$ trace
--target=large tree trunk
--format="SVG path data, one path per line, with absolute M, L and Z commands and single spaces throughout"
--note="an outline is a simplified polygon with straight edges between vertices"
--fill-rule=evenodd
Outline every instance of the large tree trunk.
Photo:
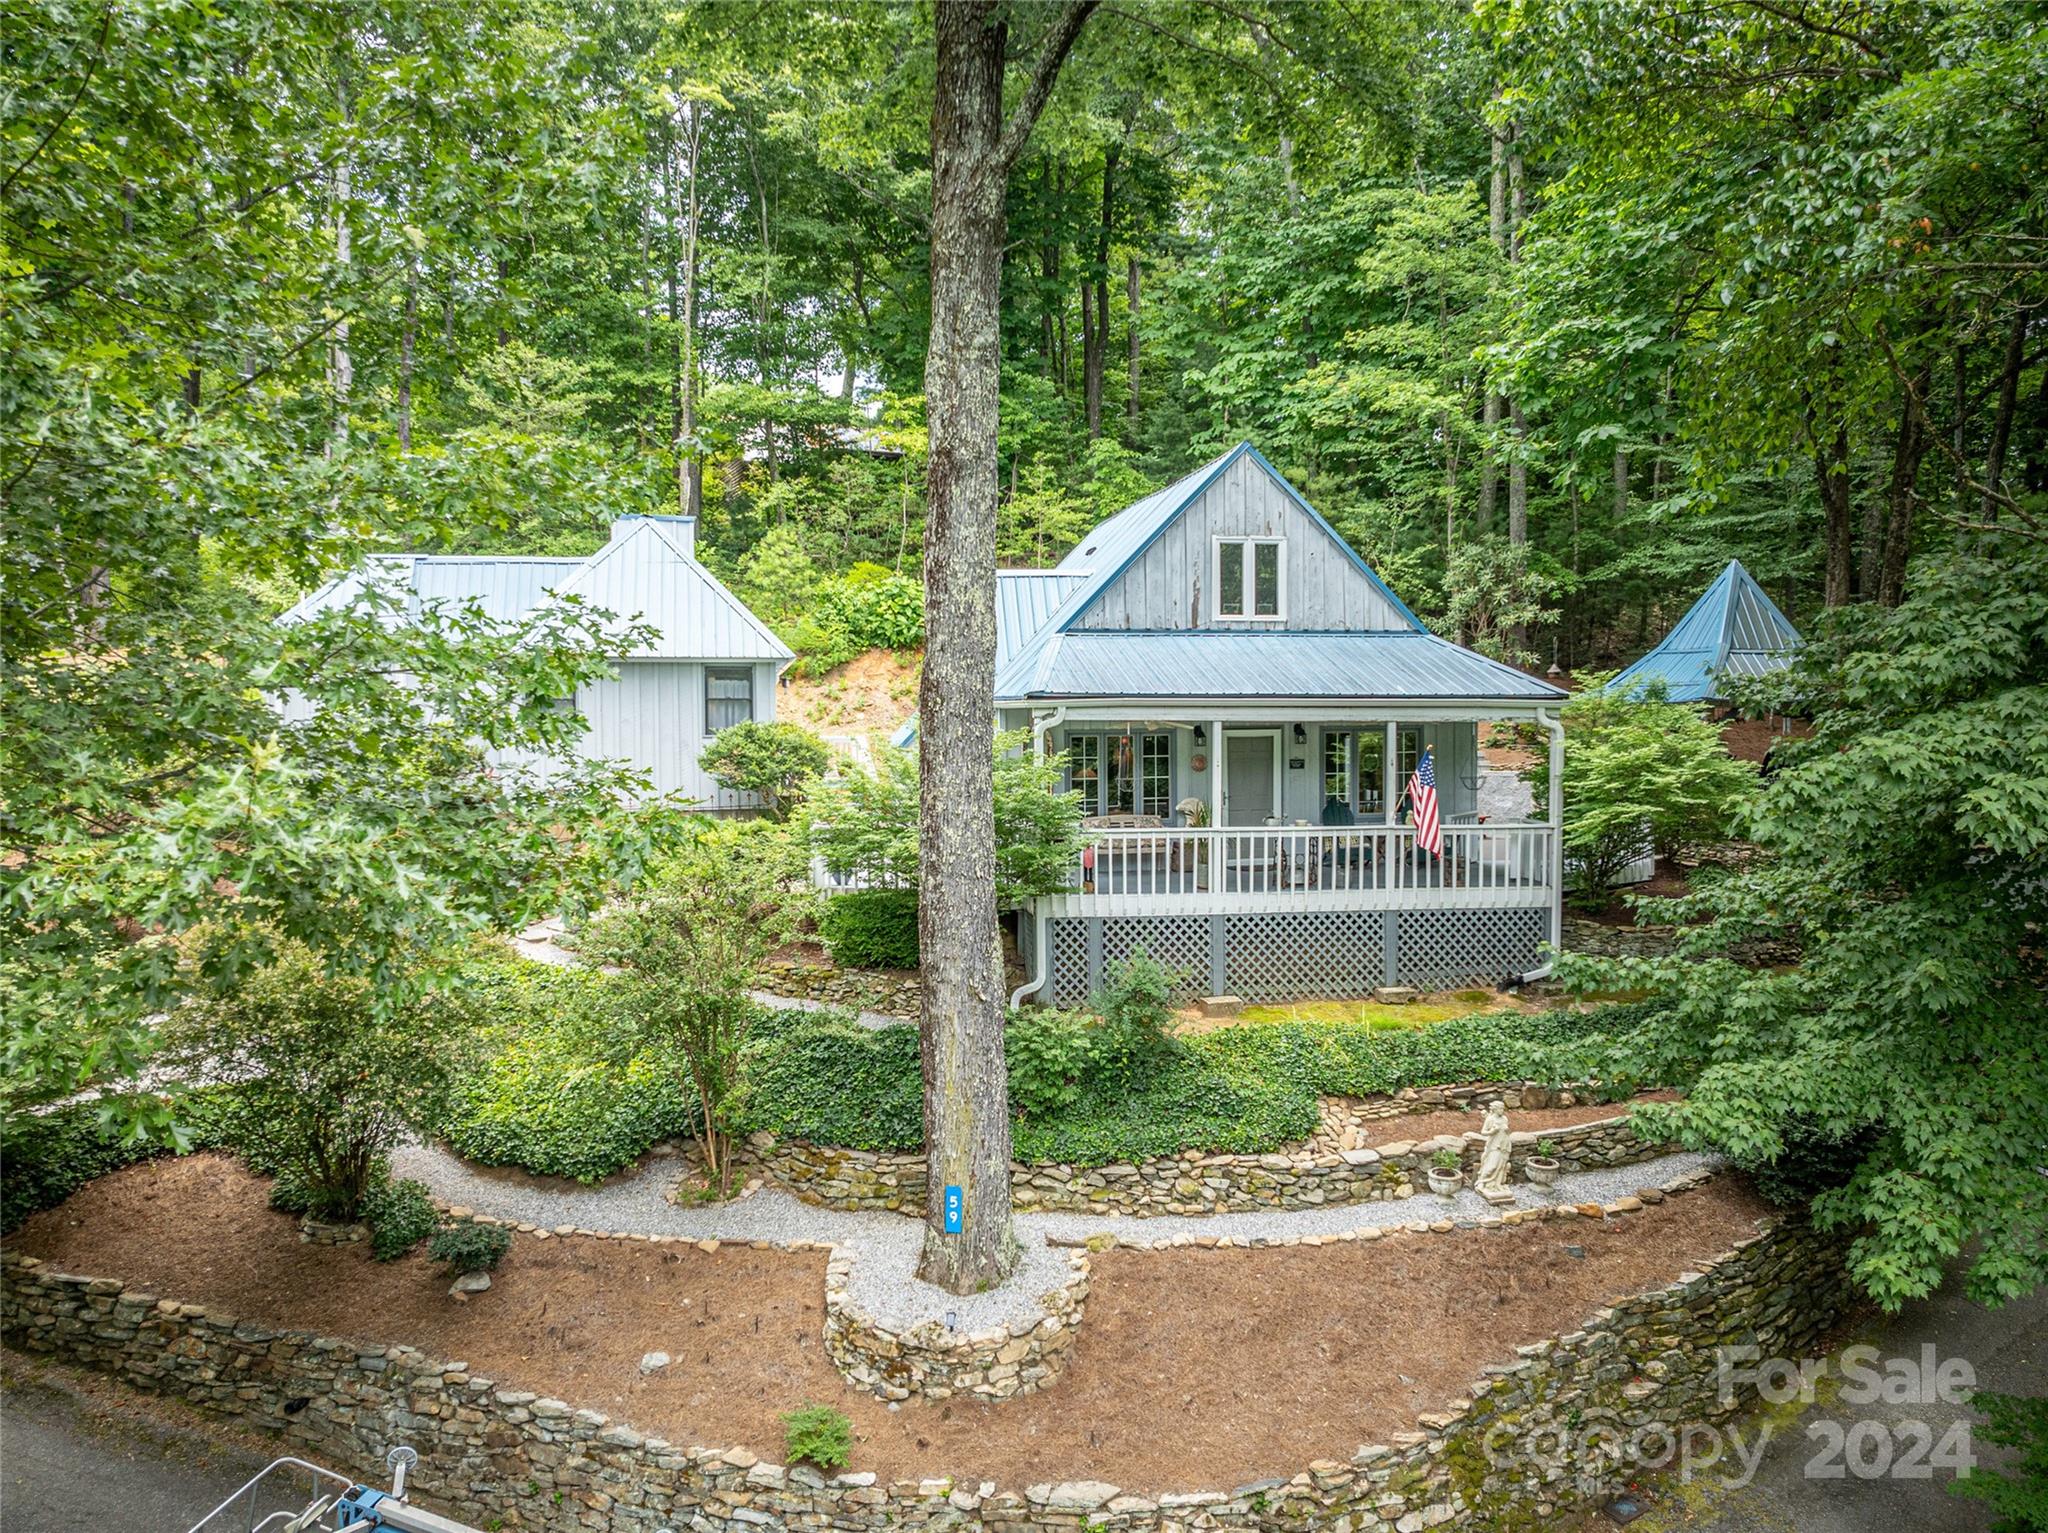
M 696 361 L 694 341 L 697 301 L 700 211 L 698 177 L 701 146 L 701 118 L 699 105 L 694 100 L 686 104 L 687 198 L 681 278 L 682 290 L 680 407 L 677 444 L 678 510 L 692 518 L 700 514 L 702 499 L 702 465 L 696 442 Z
M 2018 381 L 2022 368 L 2026 335 L 2026 312 L 2023 308 L 2015 314 L 2009 329 L 1999 377 L 1997 401 L 1987 453 L 1981 511 L 1985 522 L 1995 522 L 1998 517 L 2000 492 L 2016 409 Z
M 1091 275 L 1094 288 L 1094 315 L 1092 335 L 1084 334 L 1084 392 L 1087 427 L 1090 441 L 1100 438 L 1108 335 L 1109 291 L 1108 265 L 1114 208 L 1114 177 L 1121 147 L 1112 143 L 1105 151 L 1096 250 Z M 1083 311 L 1085 331 L 1089 305 L 1084 291 Z
M 955 1293 L 977 1292 L 1001 1282 L 1017 1260 L 1010 1206 L 1010 1129 L 1003 1031 L 1005 1001 L 996 916 L 992 771 L 1000 287 L 1005 186 L 1011 164 L 1094 0 L 1072 2 L 1056 21 L 1029 88 L 1005 130 L 1002 91 L 1007 8 L 991 0 L 953 0 L 932 9 L 936 63 L 932 127 L 931 332 L 925 381 L 930 445 L 925 566 L 927 653 L 920 689 L 920 940 L 923 986 L 920 1021 L 929 1197 L 920 1278 Z M 946 1208 L 955 1187 L 960 1196 L 960 1229 L 948 1233 Z
M 1127 413 L 1130 444 L 1137 446 L 1140 425 L 1140 291 L 1141 273 L 1139 259 L 1134 255 L 1128 259 L 1127 278 L 1127 327 L 1128 383 Z
M 1488 380 L 1483 385 L 1482 421 L 1484 428 L 1475 519 L 1478 530 L 1483 533 L 1491 530 L 1496 514 L 1498 476 L 1493 444 L 1502 418 L 1505 401 Z M 1489 230 L 1494 249 L 1505 260 L 1507 256 L 1506 138 L 1503 129 L 1493 127 L 1490 131 Z
M 1917 482 L 1921 462 L 1929 443 L 1927 427 L 1922 415 L 1909 398 L 1904 404 L 1887 497 L 1887 512 L 1882 554 L 1875 594 L 1876 599 L 1886 606 L 1898 606 L 1903 599 L 1905 570 L 1910 551 Z M 1923 367 L 1911 385 L 1914 394 L 1924 401 L 1932 380 L 1932 369 Z
M 1848 441 L 1846 423 L 1838 422 L 1831 440 L 1815 449 L 1815 471 L 1824 513 L 1824 604 L 1831 608 L 1846 605 L 1852 596 L 1852 545 L 1851 486 L 1848 463 Z
M 418 275 L 416 262 L 408 262 L 402 313 L 401 340 L 397 389 L 397 435 L 401 450 L 409 450 L 411 443 L 413 381 L 418 310 Z

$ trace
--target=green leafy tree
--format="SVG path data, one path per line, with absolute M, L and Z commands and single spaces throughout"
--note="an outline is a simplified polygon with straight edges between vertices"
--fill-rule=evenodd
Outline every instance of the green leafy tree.
M 700 754 L 699 764 L 725 788 L 758 794 L 771 819 L 786 820 L 813 783 L 822 777 L 831 763 L 830 749 L 815 735 L 795 724 L 747 721 L 721 729 Z
M 583 950 L 592 960 L 621 969 L 623 1034 L 616 1042 L 623 1057 L 645 1050 L 666 1061 L 677 1083 L 697 1107 L 696 1135 L 706 1184 L 720 1197 L 729 1192 L 733 1161 L 732 1133 L 742 1091 L 744 1053 L 758 1010 L 747 993 L 765 956 L 788 933 L 790 916 L 783 889 L 784 860 L 764 843 L 782 838 L 780 828 L 758 821 L 759 828 L 711 827 L 671 861 L 653 884 L 598 916 L 585 936 Z
M 1990 1533 L 2038 1533 L 2048 1526 L 2048 1399 L 1979 1392 L 1972 1396 L 1970 1405 L 1987 1419 L 1974 1430 L 1973 1439 L 2017 1450 L 2017 1461 L 2009 1470 L 1980 1466 L 1950 1485 L 1952 1493 L 1985 1504 L 1997 1515 Z
M 1856 1147 L 1845 1180 L 1814 1198 L 1814 1218 L 1851 1235 L 1851 1270 L 1877 1300 L 1891 1307 L 1931 1291 L 1961 1257 L 1973 1296 L 1993 1303 L 2029 1292 L 2048 1274 L 2048 1208 L 2037 1151 L 2048 1139 L 2048 977 L 2040 936 L 2048 915 L 2048 547 L 2012 535 L 1915 569 L 1912 594 L 1897 608 L 1857 607 L 1814 638 L 1779 691 L 1812 710 L 1813 737 L 1780 747 L 1782 763 L 1738 823 L 1761 854 L 1740 872 L 1652 910 L 1680 924 L 1674 956 L 1611 963 L 1567 958 L 1559 971 L 1576 984 L 1644 989 L 1664 1002 L 1628 1033 L 1609 1037 L 1577 1062 L 1608 1079 L 1657 1081 L 1684 1089 L 1685 1102 L 1641 1111 L 1645 1131 L 1768 1166 L 1809 1138 Z M 1795 967 L 1751 968 L 1742 951 L 1760 940 L 1799 952 Z
M 1078 798 L 1062 789 L 1059 762 L 1030 755 L 1027 735 L 1017 732 L 997 737 L 993 770 L 997 899 L 1009 904 L 1066 889 L 1080 851 Z M 829 868 L 836 873 L 864 875 L 879 885 L 915 889 L 919 884 L 918 835 L 920 788 L 916 759 L 906 752 L 883 751 L 873 773 L 855 773 L 820 792 L 812 802 L 811 843 Z
M 1660 692 L 1630 697 L 1601 690 L 1602 676 L 1584 678 L 1587 689 L 1565 707 L 1563 844 L 1567 858 L 1577 864 L 1579 896 L 1596 907 L 1605 903 L 1622 869 L 1646 852 L 1673 858 L 1688 848 L 1725 840 L 1757 782 L 1756 769 L 1727 755 L 1718 731 L 1695 707 L 1665 702 Z M 1532 770 L 1532 791 L 1540 804 L 1550 791 L 1547 755 Z
M 193 1078 L 234 1081 L 242 1118 L 251 1128 L 264 1169 L 274 1169 L 290 1204 L 321 1219 L 355 1220 L 385 1176 L 384 1157 L 408 1131 L 428 1127 L 442 1116 L 473 1025 L 467 1010 L 450 995 L 428 991 L 399 1008 L 376 1006 L 367 977 L 333 973 L 323 957 L 301 943 L 283 942 L 271 961 L 219 993 L 193 1000 L 164 1023 L 166 1057 Z

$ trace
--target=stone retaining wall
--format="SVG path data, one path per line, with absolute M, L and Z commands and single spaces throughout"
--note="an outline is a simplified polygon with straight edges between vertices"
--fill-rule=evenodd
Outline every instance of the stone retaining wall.
M 915 1020 L 921 1006 L 921 985 L 917 975 L 892 971 L 849 969 L 797 959 L 769 961 L 760 971 L 755 982 L 759 988 L 775 994 Z
M 867 1312 L 849 1294 L 850 1257 L 838 1253 L 827 1263 L 825 1343 L 834 1363 L 850 1381 L 887 1400 L 943 1399 L 960 1393 L 994 1399 L 1032 1392 L 1053 1382 L 1063 1370 L 1083 1319 L 1089 1288 L 1089 1263 L 1085 1252 L 1068 1253 L 1069 1276 L 1063 1285 L 1039 1297 L 1040 1314 L 1015 1320 L 1011 1325 L 969 1333 L 950 1333 L 941 1322 L 927 1321 L 905 1330 Z
M 262 1326 L 99 1279 L 55 1273 L 14 1252 L 0 1253 L 0 1327 L 10 1344 L 97 1370 L 279 1435 L 284 1446 L 374 1480 L 385 1448 L 405 1441 L 422 1455 L 413 1479 L 424 1503 L 472 1521 L 513 1530 L 747 1533 L 770 1527 L 874 1533 L 931 1528 L 977 1533 L 1091 1529 L 1114 1533 L 1186 1533 L 1190 1529 L 1414 1533 L 1423 1528 L 1558 1528 L 1639 1469 L 1596 1451 L 1560 1458 L 1549 1446 L 1559 1434 L 1576 1441 L 1591 1427 L 1656 1448 L 1683 1423 L 1725 1420 L 1747 1400 L 1743 1391 L 1720 1394 L 1716 1347 L 1752 1343 L 1767 1357 L 1806 1354 L 1848 1301 L 1841 1242 L 1787 1222 L 1662 1289 L 1596 1312 L 1581 1329 L 1521 1349 L 1515 1364 L 1488 1369 L 1467 1399 L 1419 1419 L 1420 1431 L 1235 1490 L 1147 1497 L 1088 1480 L 1011 1489 L 940 1479 L 879 1484 L 872 1473 L 827 1475 L 763 1461 L 744 1449 L 675 1446 L 564 1402 L 497 1385 L 457 1361 Z M 1624 1198 L 1595 1214 L 1624 1217 L 1639 1202 Z M 1493 1239 L 1485 1229 L 1447 1238 Z
M 1139 1217 L 1337 1206 L 1406 1197 L 1427 1189 L 1426 1172 L 1439 1148 L 1457 1150 L 1467 1176 L 1476 1173 L 1481 1146 L 1462 1135 L 1352 1149 L 1328 1148 L 1328 1129 L 1307 1145 L 1288 1153 L 1255 1155 L 1184 1153 L 1178 1156 L 1098 1167 L 1013 1163 L 1012 1204 L 1019 1210 L 1118 1213 Z M 749 1142 L 765 1173 L 806 1202 L 838 1210 L 923 1213 L 927 1180 L 923 1152 L 875 1152 L 816 1145 L 757 1133 Z M 1627 1165 L 1671 1152 L 1672 1145 L 1646 1145 L 1635 1138 L 1623 1115 L 1571 1127 L 1513 1134 L 1510 1180 L 1526 1180 L 1525 1163 L 1541 1138 L 1555 1143 L 1566 1170 Z M 1399 1110 L 1410 1113 L 1442 1110 L 1448 1099 L 1440 1098 Z M 1492 1087 L 1439 1088 L 1484 1093 Z

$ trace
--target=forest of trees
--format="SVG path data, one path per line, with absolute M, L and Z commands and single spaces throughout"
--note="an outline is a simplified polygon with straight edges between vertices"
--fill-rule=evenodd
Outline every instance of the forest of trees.
M 1009 563 L 1053 562 L 1093 520 L 1249 436 L 1419 609 L 1466 638 L 1572 669 L 1632 655 L 1733 555 L 1800 619 L 1823 603 L 1899 598 L 1908 556 L 2048 485 L 2048 346 L 2028 322 L 2040 300 L 2039 67 L 2020 8 L 1990 2 L 1831 7 L 1405 4 L 1349 9 L 1188 3 L 1111 7 L 1093 20 L 1009 181 L 1004 278 L 1000 555 Z M 701 508 L 708 557 L 742 588 L 772 595 L 864 560 L 915 575 L 924 513 L 923 379 L 929 310 L 929 19 L 917 8 L 622 4 L 538 4 L 467 18 L 433 3 L 175 11 L 146 25 L 117 6 L 102 27 L 57 9 L 9 47 L 23 99 L 9 244 L 45 274 L 78 256 L 76 221 L 94 219 L 119 270 L 80 272 L 84 293 L 146 310 L 140 341 L 172 395 L 208 419 L 264 398 L 267 429 L 410 450 L 413 477 L 463 458 L 518 507 L 456 541 L 531 551 L 585 550 L 620 509 Z M 139 105 L 140 132 L 81 184 L 63 149 L 115 86 Z

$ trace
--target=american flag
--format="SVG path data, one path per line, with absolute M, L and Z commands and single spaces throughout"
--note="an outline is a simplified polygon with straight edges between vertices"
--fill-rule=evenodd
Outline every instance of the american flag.
M 1417 843 L 1436 857 L 1442 855 L 1442 836 L 1433 760 L 1433 748 L 1425 748 L 1411 779 L 1408 789 L 1412 822 L 1416 831 Z

